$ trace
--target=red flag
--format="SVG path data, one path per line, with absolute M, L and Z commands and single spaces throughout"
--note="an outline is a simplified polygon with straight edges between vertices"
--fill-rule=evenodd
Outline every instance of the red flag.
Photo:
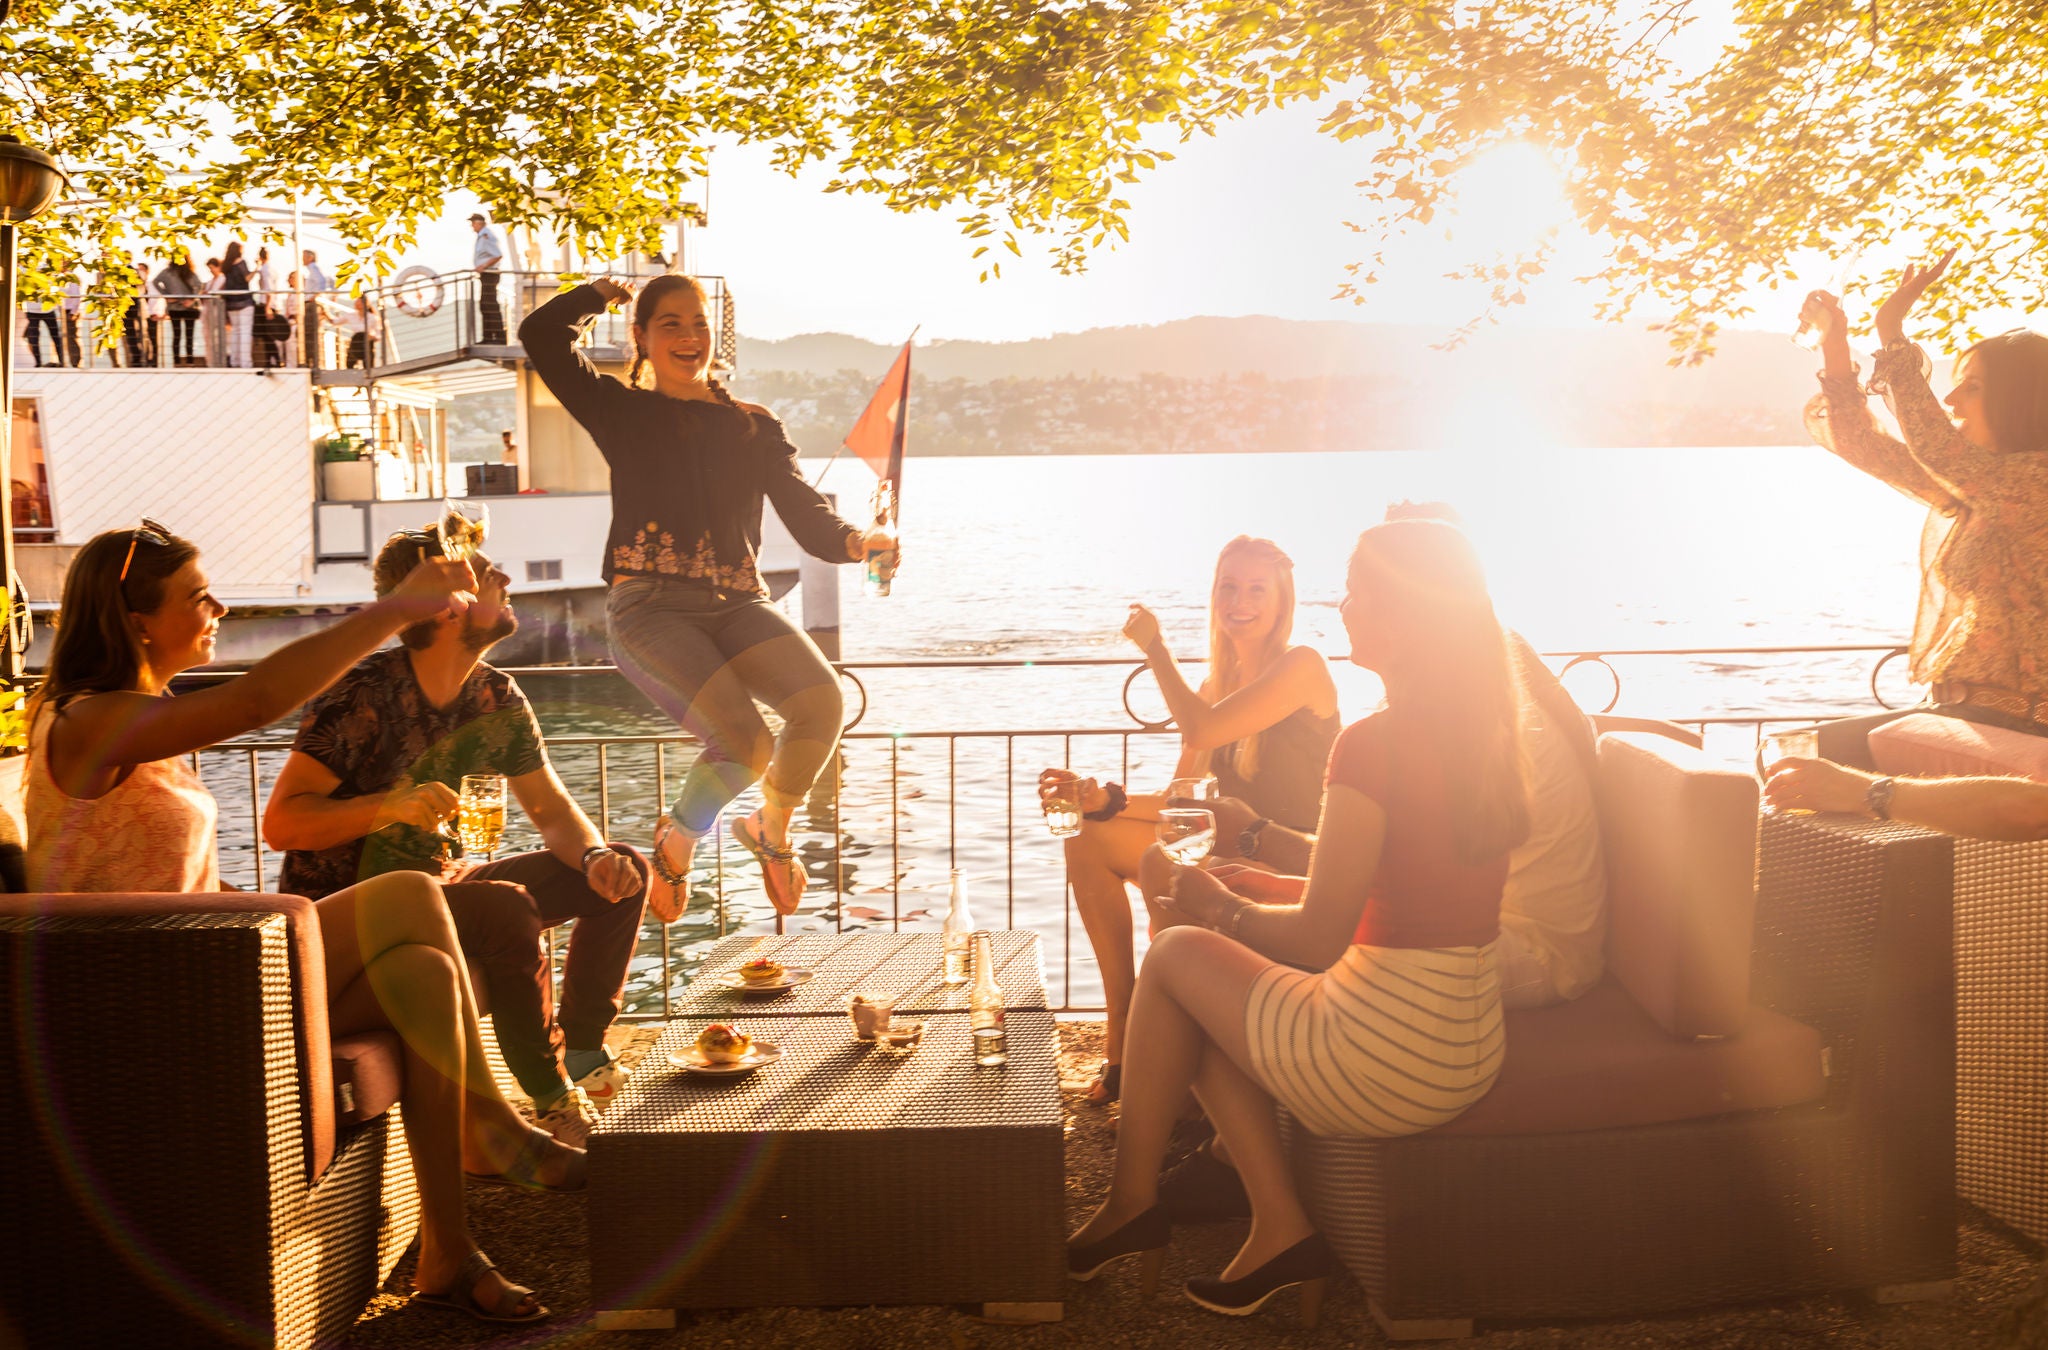
M 866 462 L 880 478 L 893 515 L 893 508 L 899 495 L 905 443 L 912 343 L 906 342 L 869 403 L 842 444 Z

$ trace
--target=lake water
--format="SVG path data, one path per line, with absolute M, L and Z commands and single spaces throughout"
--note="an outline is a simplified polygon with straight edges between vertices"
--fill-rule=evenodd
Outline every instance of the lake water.
M 853 568 L 841 572 L 844 659 L 1132 657 L 1118 630 L 1132 600 L 1152 606 L 1177 653 L 1204 653 L 1208 581 L 1218 547 L 1238 532 L 1272 537 L 1295 559 L 1299 604 L 1294 636 L 1336 656 L 1345 650 L 1337 610 L 1347 552 L 1392 500 L 1439 500 L 1455 505 L 1486 562 L 1500 616 L 1545 651 L 1901 643 L 1911 626 L 1921 508 L 1814 447 L 1625 450 L 1493 449 L 1472 452 L 916 459 L 906 469 L 903 566 L 890 598 L 863 597 Z M 822 789 L 798 822 L 812 890 L 790 929 L 937 924 L 951 865 L 967 873 L 981 924 L 1028 926 L 1043 932 L 1054 1001 L 1090 1006 L 1101 996 L 1086 942 L 1065 901 L 1061 854 L 1038 820 L 1032 785 L 1039 767 L 1062 763 L 1142 786 L 1163 780 L 1175 754 L 1172 738 L 1136 734 L 1120 697 L 1129 668 L 862 671 L 869 709 L 844 748 L 838 804 Z M 1620 712 L 1649 716 L 1822 715 L 1869 706 L 1873 655 L 1615 657 Z M 668 937 L 680 975 L 722 931 L 773 931 L 752 860 L 728 841 L 715 857 L 707 845 L 704 894 Z M 525 681 L 550 736 L 666 731 L 623 681 L 539 677 Z M 653 751 L 631 746 L 609 752 L 608 826 L 615 837 L 644 842 L 659 808 Z M 222 800 L 222 873 L 245 884 L 254 878 L 248 768 L 240 754 L 218 754 L 203 769 Z M 594 750 L 558 745 L 555 762 L 594 817 L 600 806 Z M 640 1011 L 659 1011 L 660 945 L 651 928 L 628 991 Z M 1377 702 L 1376 680 L 1340 661 L 1336 665 L 1347 721 Z M 862 464 L 840 461 L 822 485 L 864 502 L 872 481 Z M 1612 678 L 1598 667 L 1580 667 L 1569 684 L 1589 708 L 1608 702 Z M 1885 668 L 1887 697 L 1910 699 L 1901 660 Z M 1132 702 L 1150 716 L 1163 707 L 1147 679 L 1138 681 Z M 671 792 L 689 756 L 680 746 L 666 757 Z M 1750 731 L 1717 742 L 1731 757 L 1747 753 Z M 258 772 L 264 793 L 283 756 L 263 755 Z M 533 847 L 533 836 L 515 819 L 507 847 Z

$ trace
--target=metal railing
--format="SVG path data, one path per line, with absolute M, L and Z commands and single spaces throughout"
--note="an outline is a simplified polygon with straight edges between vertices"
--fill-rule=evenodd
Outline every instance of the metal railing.
M 1100 1012 L 1099 1002 L 1075 1000 L 1076 966 L 1089 952 L 1076 949 L 1075 914 L 1059 845 L 1043 830 L 1036 804 L 1036 772 L 1051 764 L 1130 776 L 1141 768 L 1166 778 L 1174 747 L 1172 726 L 1133 707 L 1130 692 L 1144 665 L 1121 659 L 1063 658 L 1048 660 L 947 659 L 840 663 L 852 696 L 841 748 L 791 828 L 812 883 L 799 923 L 833 930 L 936 925 L 943 916 L 941 873 L 975 860 L 980 919 L 1038 931 L 1046 942 L 1058 1012 Z M 1124 725 L 863 729 L 871 711 L 864 674 L 885 671 L 1015 671 L 1066 667 L 1131 668 L 1123 683 Z M 710 945 L 731 933 L 784 931 L 759 891 L 751 861 L 721 826 L 700 845 L 691 912 L 674 926 L 648 925 L 628 982 L 628 1018 L 661 1018 Z M 692 736 L 668 733 L 549 735 L 550 755 L 605 837 L 641 843 L 672 796 L 674 756 L 698 745 Z M 275 860 L 260 838 L 267 756 L 280 765 L 290 741 L 261 739 L 225 743 L 195 754 L 192 761 L 223 799 L 222 872 L 224 879 L 265 887 Z M 1610 650 L 1543 653 L 1566 668 L 1600 663 L 1620 683 L 1612 659 L 1877 654 L 1879 671 L 1901 648 L 1867 644 L 1812 647 Z M 1666 717 L 1707 737 L 1718 736 L 1731 759 L 1752 753 L 1772 728 L 1815 723 L 1849 708 Z M 616 676 L 612 666 L 514 668 L 522 677 Z M 506 847 L 540 847 L 528 826 L 508 830 Z M 247 827 L 233 828 L 228 807 L 247 792 Z M 935 885 L 905 886 L 921 869 L 931 872 Z M 879 886 L 865 874 L 879 860 L 888 868 Z
M 412 374 L 473 359 L 518 359 L 517 329 L 525 317 L 560 291 L 566 278 L 554 272 L 439 273 L 413 266 L 387 282 L 352 290 L 252 292 L 247 354 L 241 352 L 224 292 L 185 297 L 94 291 L 58 303 L 49 322 L 31 316 L 26 331 L 14 335 L 19 366 L 91 370 L 222 368 L 314 369 L 330 381 L 372 380 Z M 715 337 L 714 359 L 729 370 L 737 359 L 736 312 L 724 277 L 701 276 Z M 615 309 L 596 317 L 580 342 L 598 355 L 622 359 L 631 349 L 631 314 Z M 185 342 L 173 309 L 191 314 L 191 361 L 185 360 Z

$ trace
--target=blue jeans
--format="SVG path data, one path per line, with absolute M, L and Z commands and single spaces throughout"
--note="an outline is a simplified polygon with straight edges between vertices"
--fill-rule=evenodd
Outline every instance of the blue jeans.
M 764 780 L 764 793 L 779 805 L 793 807 L 812 787 L 837 745 L 844 713 L 838 676 L 811 640 L 766 599 L 697 582 L 661 577 L 623 577 L 612 583 L 606 602 L 612 657 L 627 678 L 704 746 L 669 811 L 680 827 L 694 835 L 708 834 L 721 810 L 752 783 Z M 755 701 L 771 707 L 783 725 L 772 735 Z

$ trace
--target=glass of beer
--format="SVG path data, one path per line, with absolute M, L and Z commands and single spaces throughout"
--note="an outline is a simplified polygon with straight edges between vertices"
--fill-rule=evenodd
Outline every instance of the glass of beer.
M 479 551 L 488 533 L 489 523 L 488 507 L 483 503 L 443 499 L 441 513 L 436 525 L 444 556 L 454 561 L 468 561 Z
M 1081 804 L 1082 782 L 1080 776 L 1068 770 L 1048 770 L 1043 777 L 1041 792 L 1042 807 L 1049 830 L 1056 837 L 1069 837 L 1080 834 L 1082 817 Z
M 506 781 L 502 775 L 490 774 L 464 775 L 459 798 L 457 825 L 459 838 L 466 853 L 485 855 L 488 859 L 498 847 L 504 829 Z
M 1196 777 L 1181 777 L 1172 779 L 1166 794 L 1169 801 L 1178 800 L 1190 800 L 1200 802 L 1216 801 L 1221 795 L 1218 781 L 1214 775 Z

